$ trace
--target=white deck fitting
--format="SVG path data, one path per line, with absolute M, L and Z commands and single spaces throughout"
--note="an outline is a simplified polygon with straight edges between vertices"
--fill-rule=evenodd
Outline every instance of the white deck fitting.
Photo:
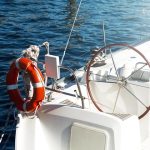
M 82 135 L 94 134 L 99 137 L 99 133 L 104 133 L 106 138 L 105 145 L 105 150 L 139 150 L 140 144 L 140 140 L 139 125 L 137 117 L 129 115 L 125 116 L 116 116 L 98 112 L 96 113 L 81 109 L 58 105 L 44 105 L 38 113 L 38 118 L 31 119 L 25 118 L 21 120 L 18 126 L 16 134 L 16 150 L 42 150 L 40 149 L 49 150 L 49 149 L 56 150 L 75 150 L 71 148 L 73 145 L 78 147 L 80 142 L 84 142 L 77 139 L 80 141 L 73 141 L 77 138 L 73 128 L 76 126 L 78 126 L 77 132 Z M 89 149 L 88 145 L 83 144 L 84 148 L 88 150 L 92 150 L 94 149 Z M 88 129 L 92 130 L 91 133 L 86 133 L 90 131 L 86 130 Z M 92 144 L 97 143 L 94 139 Z M 86 137 L 89 139 L 90 140 L 90 137 Z M 134 137 L 134 141 L 132 140 Z M 81 126 L 83 129 L 82 131 Z M 80 128 L 80 131 L 78 130 Z

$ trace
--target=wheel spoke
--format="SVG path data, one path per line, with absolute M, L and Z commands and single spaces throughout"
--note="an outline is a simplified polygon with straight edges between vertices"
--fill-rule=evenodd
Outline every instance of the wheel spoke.
M 147 106 L 134 94 L 127 88 L 123 85 L 121 86 L 124 87 L 128 92 L 129 93 L 138 100 L 141 104 L 147 108 Z
M 94 82 L 104 83 L 108 84 L 106 83 L 112 83 L 117 84 L 117 82 L 113 82 L 105 81 L 96 81 L 94 80 Z M 93 81 L 93 80 L 89 80 L 89 82 L 92 81 Z
M 105 79 L 104 76 L 97 74 L 90 73 L 92 74 L 89 75 L 93 75 L 104 78 L 104 80 L 102 79 L 92 80 L 88 80 L 91 81 L 99 82 L 108 83 L 117 83 L 117 81 L 116 77 L 110 76 L 105 76 Z
M 121 88 L 121 86 L 119 86 L 119 87 L 116 98 L 115 103 L 113 110 L 113 114 L 114 113 L 118 99 Z
M 137 84 L 129 82 L 127 82 L 128 84 L 133 85 L 140 87 L 146 88 L 150 88 L 150 87 Z
M 116 65 L 113 57 L 111 49 L 110 50 L 110 55 L 114 66 L 117 77 L 118 81 L 119 79 L 119 74 L 118 74 Z
M 129 76 L 124 79 L 124 81 L 128 81 L 126 80 L 128 79 L 134 75 L 136 73 L 147 65 L 146 63 L 145 65 L 144 65 L 135 71 L 130 74 Z

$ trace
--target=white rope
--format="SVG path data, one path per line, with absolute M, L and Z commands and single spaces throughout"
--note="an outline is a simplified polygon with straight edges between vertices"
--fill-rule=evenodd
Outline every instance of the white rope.
M 43 87 L 43 85 L 44 87 L 43 82 L 40 82 L 36 83 L 32 83 L 32 86 L 35 88 Z
M 68 47 L 71 36 L 73 31 L 76 20 L 78 15 L 79 11 L 82 1 L 83 0 L 80 0 L 80 2 L 75 16 L 72 26 L 69 36 L 67 41 L 63 55 L 61 61 L 61 65 L 62 65 L 66 52 Z
M 39 83 L 41 84 L 41 87 L 45 87 L 45 84 L 39 72 L 35 66 L 34 68 L 36 71 L 36 73 L 40 81 Z M 35 84 L 36 86 L 36 83 L 32 83 Z

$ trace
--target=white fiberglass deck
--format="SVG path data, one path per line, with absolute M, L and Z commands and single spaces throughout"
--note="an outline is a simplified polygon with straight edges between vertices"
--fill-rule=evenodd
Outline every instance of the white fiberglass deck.
M 121 77 L 126 78 L 134 71 L 136 64 L 140 65 L 143 64 L 143 58 L 134 52 L 126 49 L 113 53 L 113 56 L 115 63 L 116 70 L 111 69 L 112 62 L 110 55 L 107 56 L 106 65 L 98 67 L 91 67 L 89 78 L 90 90 L 97 104 L 105 113 L 98 111 L 92 102 L 87 89 L 86 77 L 86 73 L 84 70 L 76 71 L 77 78 L 78 78 L 84 102 L 85 108 L 81 110 L 82 104 L 77 86 L 74 84 L 68 84 L 67 87 L 63 81 L 59 83 L 61 89 L 55 89 L 55 92 L 47 90 L 47 94 L 50 93 L 50 102 L 45 101 L 34 119 L 30 119 L 25 116 L 21 115 L 16 134 L 16 150 L 42 150 L 40 149 L 49 150 L 100 150 L 149 150 L 150 144 L 150 113 L 148 112 L 144 117 L 139 120 L 138 118 L 150 104 L 150 68 L 147 66 L 142 68 L 138 73 L 134 73 L 130 79 L 125 82 L 122 80 L 118 80 L 114 73 L 124 66 L 126 67 Z M 145 56 L 146 60 L 150 61 L 150 41 L 148 41 L 135 47 Z M 111 80 L 107 78 L 112 76 Z M 138 76 L 142 73 L 142 76 Z

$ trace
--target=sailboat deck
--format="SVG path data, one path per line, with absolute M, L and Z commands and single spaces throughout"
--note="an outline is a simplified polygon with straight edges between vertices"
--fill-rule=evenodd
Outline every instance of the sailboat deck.
M 141 150 L 149 150 L 150 148 L 149 144 L 150 142 L 150 137 L 148 138 L 143 142 L 141 146 Z

